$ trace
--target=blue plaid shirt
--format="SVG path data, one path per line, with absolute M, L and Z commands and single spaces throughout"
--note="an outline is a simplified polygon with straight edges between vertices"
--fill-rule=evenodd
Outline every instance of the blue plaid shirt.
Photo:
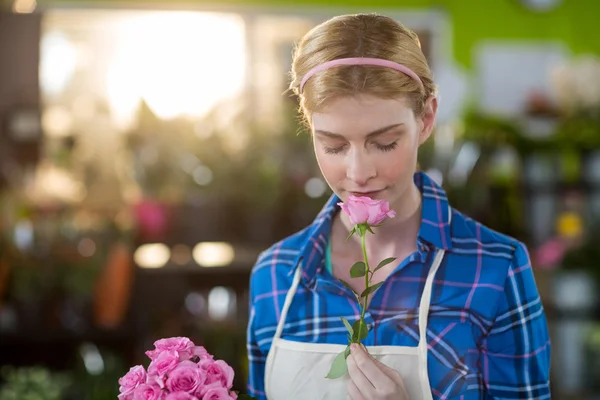
M 381 345 L 417 346 L 419 339 L 418 319 L 419 303 L 427 275 L 437 249 L 445 248 L 446 254 L 434 280 L 427 330 L 428 352 L 428 371 L 433 397 L 437 399 L 549 399 L 550 342 L 544 310 L 538 293 L 526 247 L 518 241 L 498 233 L 448 207 L 448 200 L 443 190 L 424 173 L 417 172 L 414 179 L 422 194 L 422 221 L 418 238 L 418 251 L 402 262 L 373 296 L 365 321 L 373 327 L 364 343 L 370 346 Z M 324 254 L 339 199 L 333 195 L 312 225 L 274 245 L 260 255 L 252 272 L 250 282 L 250 317 L 248 325 L 247 347 L 249 358 L 249 393 L 264 400 L 264 373 L 266 359 L 286 295 L 291 285 L 296 266 L 302 261 L 302 279 L 288 313 L 282 335 L 283 339 L 314 343 L 347 344 L 346 330 L 339 317 L 344 317 L 351 321 L 359 318 L 359 309 L 352 293 L 325 270 Z

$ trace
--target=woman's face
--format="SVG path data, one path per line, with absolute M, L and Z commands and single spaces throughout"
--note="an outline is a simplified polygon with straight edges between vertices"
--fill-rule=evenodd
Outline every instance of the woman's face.
M 345 202 L 349 195 L 366 196 L 376 199 L 385 199 L 393 206 L 403 204 L 402 200 L 409 192 L 416 168 L 418 148 L 430 136 L 433 126 L 437 105 L 435 98 L 430 99 L 427 103 L 422 117 L 416 117 L 407 99 L 383 99 L 368 95 L 360 95 L 332 100 L 323 111 L 312 115 L 312 129 L 314 137 L 314 149 L 319 166 L 325 179 L 334 192 Z

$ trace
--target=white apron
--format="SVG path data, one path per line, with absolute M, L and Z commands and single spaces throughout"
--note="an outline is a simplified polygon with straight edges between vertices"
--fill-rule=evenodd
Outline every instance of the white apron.
M 329 379 L 325 378 L 336 356 L 345 349 L 346 345 L 333 344 L 305 343 L 282 339 L 281 335 L 289 308 L 300 280 L 302 268 L 298 267 L 291 288 L 287 294 L 275 335 L 267 359 L 265 369 L 265 392 L 268 400 L 342 400 L 346 399 L 348 374 L 338 379 Z M 419 343 L 417 347 L 399 346 L 367 346 L 368 352 L 374 357 L 400 374 L 404 382 L 410 400 L 431 400 L 432 398 L 427 369 L 427 348 L 426 331 L 433 281 L 444 255 L 444 250 L 438 250 L 429 272 L 420 302 L 419 317 Z

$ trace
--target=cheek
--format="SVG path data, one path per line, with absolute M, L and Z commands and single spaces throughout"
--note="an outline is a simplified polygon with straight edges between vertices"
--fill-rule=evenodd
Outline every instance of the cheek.
M 412 177 L 416 166 L 417 156 L 417 149 L 413 141 L 405 141 L 404 143 L 400 143 L 398 147 L 395 151 L 387 153 L 381 158 L 381 162 L 378 165 L 378 174 L 390 181 L 401 180 L 404 176 L 409 175 Z
M 327 154 L 321 149 L 316 148 L 315 151 L 316 159 L 322 174 L 328 183 L 332 184 L 340 180 L 340 174 L 345 176 L 345 171 L 342 163 L 343 157 Z

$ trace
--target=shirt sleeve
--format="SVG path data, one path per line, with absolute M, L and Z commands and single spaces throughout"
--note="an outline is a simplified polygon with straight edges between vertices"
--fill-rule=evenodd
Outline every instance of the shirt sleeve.
M 249 318 L 247 330 L 247 351 L 249 364 L 248 371 L 248 382 L 247 386 L 248 394 L 260 400 L 266 400 L 264 388 L 265 367 L 266 361 L 266 356 L 258 345 L 256 331 L 257 310 L 255 301 L 256 297 L 256 288 L 251 277 L 250 283 L 249 298 Z
M 494 399 L 550 399 L 550 390 L 549 381 L 551 348 L 545 312 L 536 286 L 528 252 L 520 243 L 509 268 L 504 289 L 504 294 L 501 298 L 494 323 L 485 341 L 482 355 L 484 380 L 489 396 Z

